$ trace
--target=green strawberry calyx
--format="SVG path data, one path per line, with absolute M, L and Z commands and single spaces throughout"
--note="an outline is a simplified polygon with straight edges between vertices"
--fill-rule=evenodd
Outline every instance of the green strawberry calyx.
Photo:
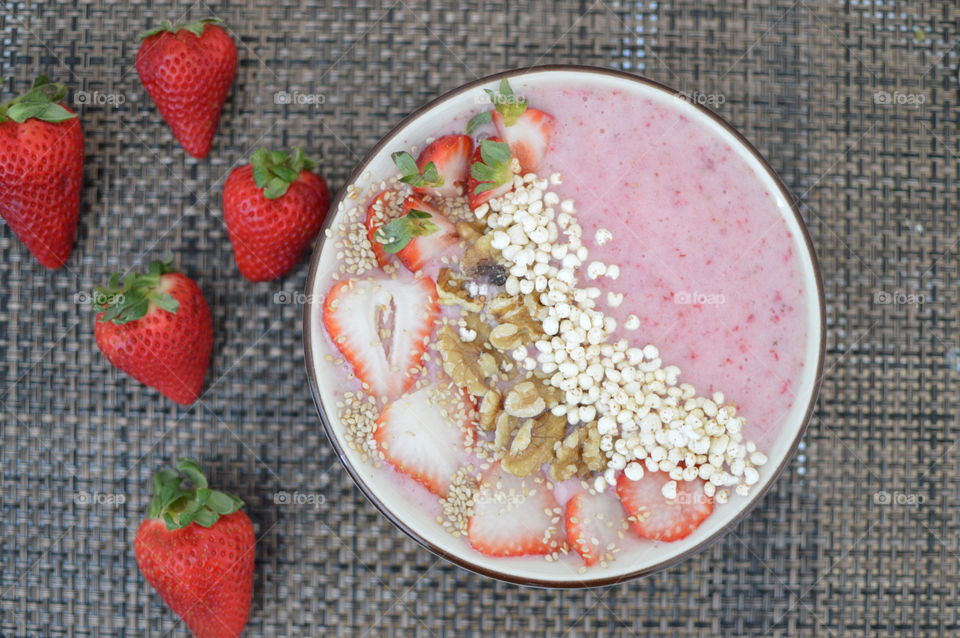
M 191 458 L 181 458 L 174 468 L 163 468 L 153 476 L 153 496 L 148 508 L 148 518 L 163 520 L 168 530 L 182 529 L 193 523 L 209 528 L 215 524 L 220 517 L 234 513 L 244 506 L 244 501 L 228 493 L 210 489 L 206 478 L 197 461 Z
M 391 157 L 397 167 L 401 172 L 401 176 L 400 181 L 417 188 L 441 187 L 444 183 L 444 178 L 440 175 L 434 162 L 428 162 L 421 171 L 411 154 L 405 151 L 392 153 Z
M 513 178 L 513 171 L 511 167 L 512 155 L 508 144 L 485 139 L 481 143 L 480 149 L 482 161 L 473 163 L 470 169 L 472 178 L 480 182 L 474 189 L 474 194 L 479 194 L 511 182 Z
M 147 274 L 133 273 L 115 273 L 111 276 L 108 286 L 95 288 L 93 296 L 94 305 L 104 313 L 97 321 L 102 322 L 111 322 L 117 325 L 122 325 L 143 318 L 153 306 L 174 314 L 179 310 L 179 302 L 169 294 L 161 290 L 161 279 L 163 275 L 177 273 L 169 261 L 155 261 L 150 264 Z
M 57 123 L 76 118 L 77 114 L 70 111 L 59 103 L 67 97 L 67 87 L 60 83 L 52 83 L 46 75 L 41 75 L 33 83 L 30 90 L 26 93 L 0 105 L 0 123 L 8 121 L 22 123 L 31 118 L 52 123 Z
M 432 214 L 412 208 L 406 215 L 393 220 L 377 230 L 374 237 L 375 241 L 382 244 L 385 252 L 390 254 L 394 254 L 402 250 L 416 237 L 429 235 L 436 232 L 440 229 L 434 222 L 430 221 Z
M 207 25 L 212 24 L 222 24 L 223 20 L 219 18 L 205 18 L 200 20 L 179 25 L 174 25 L 169 21 L 164 21 L 157 27 L 150 29 L 139 34 L 138 40 L 143 40 L 149 37 L 165 32 L 176 33 L 182 30 L 186 30 L 198 37 L 201 37 Z
M 501 116 L 505 126 L 513 126 L 527 109 L 527 102 L 525 98 L 515 94 L 508 80 L 504 78 L 500 83 L 497 91 L 484 89 L 495 109 Z M 492 111 L 484 111 L 473 116 L 468 122 L 466 128 L 467 134 L 471 134 L 475 129 L 492 121 Z
M 302 148 L 297 147 L 290 153 L 279 151 L 272 151 L 262 148 L 255 151 L 250 159 L 253 170 L 253 177 L 257 186 L 262 189 L 265 197 L 269 199 L 277 199 L 285 195 L 292 183 L 296 181 L 302 171 L 315 169 L 316 165 L 314 161 L 306 157 Z

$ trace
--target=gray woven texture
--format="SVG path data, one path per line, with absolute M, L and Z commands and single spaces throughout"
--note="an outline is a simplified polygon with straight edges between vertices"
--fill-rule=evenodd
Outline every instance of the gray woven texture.
M 67 268 L 52 273 L 41 269 L 4 226 L 0 227 L 0 636 L 188 636 L 139 575 L 130 549 L 152 471 L 182 454 L 198 455 L 219 485 L 246 498 L 260 538 L 250 636 L 797 636 L 954 635 L 960 632 L 957 419 L 958 320 L 957 41 L 960 11 L 950 3 L 788 0 L 719 2 L 474 2 L 272 1 L 190 3 L 96 0 L 0 2 L 0 72 L 8 92 L 19 91 L 41 70 L 95 97 L 79 107 L 87 139 L 86 182 L 78 242 Z M 322 157 L 323 172 L 337 189 L 358 158 L 401 118 L 431 98 L 488 72 L 543 63 L 579 63 L 631 70 L 707 98 L 767 156 L 801 203 L 823 266 L 828 307 L 828 359 L 819 406 L 800 453 L 756 511 L 710 550 L 648 579 L 591 591 L 556 592 L 521 588 L 488 580 L 442 562 L 397 531 L 362 497 L 340 466 L 319 427 L 303 370 L 299 304 L 306 264 L 276 283 L 252 284 L 238 276 L 220 215 L 220 189 L 228 170 L 258 145 L 301 146 Z M 194 407 L 180 408 L 111 368 L 95 349 L 91 308 L 76 297 L 118 270 L 167 254 L 198 281 L 212 304 L 217 335 L 207 391 Z M 146 97 L 133 68 L 138 30 L 187 15 L 223 17 L 240 45 L 240 69 L 209 160 L 186 158 Z M 279 490 L 324 496 L 318 507 L 274 504 Z M 323 105 L 275 103 L 277 91 L 323 96 Z M 119 94 L 124 104 L 96 103 Z

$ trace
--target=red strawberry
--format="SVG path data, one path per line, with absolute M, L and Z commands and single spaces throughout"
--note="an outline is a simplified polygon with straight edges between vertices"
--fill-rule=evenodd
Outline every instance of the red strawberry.
M 329 193 L 325 179 L 312 171 L 316 164 L 304 156 L 302 149 L 298 147 L 291 154 L 263 149 L 254 152 L 249 165 L 235 168 L 225 182 L 223 197 L 224 219 L 234 251 L 237 264 L 242 274 L 251 281 L 266 281 L 282 276 L 294 268 L 320 229 L 329 205 Z
M 551 115 L 538 109 L 526 108 L 513 124 L 506 124 L 507 118 L 497 111 L 492 114 L 493 121 L 499 135 L 509 146 L 512 153 L 519 161 L 522 174 L 536 172 L 549 145 L 555 128 L 555 118 Z
M 411 195 L 404 201 L 403 215 L 408 216 L 412 210 L 429 214 L 429 219 L 436 229 L 426 234 L 415 234 L 405 246 L 396 253 L 401 262 L 412 272 L 420 271 L 424 265 L 440 255 L 457 242 L 458 236 L 456 229 L 452 223 L 440 213 L 438 209 L 423 199 L 415 195 Z
M 395 398 L 411 388 L 418 375 L 426 345 L 425 340 L 432 332 L 434 324 L 439 315 L 438 295 L 433 280 L 424 277 L 417 279 L 348 279 L 337 282 L 327 294 L 323 308 L 323 321 L 330 338 L 354 369 L 357 378 L 376 396 L 387 399 Z
M 446 496 L 451 478 L 463 462 L 465 455 L 465 446 L 473 442 L 473 407 L 460 392 L 439 384 L 420 389 L 386 405 L 378 419 L 375 438 L 387 460 L 398 470 L 410 476 L 439 496 Z
M 390 261 L 390 256 L 384 248 L 383 244 L 375 239 L 376 231 L 399 215 L 399 211 L 394 211 L 394 201 L 399 199 L 397 191 L 386 190 L 381 192 L 373 199 L 368 207 L 365 222 L 365 226 L 367 230 L 367 236 L 374 254 L 380 266 L 386 266 Z
M 439 186 L 432 187 L 428 186 L 414 187 L 414 191 L 448 197 L 460 196 L 463 192 L 463 186 L 467 179 L 470 161 L 473 149 L 473 140 L 467 135 L 446 135 L 437 139 L 424 148 L 418 157 L 416 163 L 421 173 L 425 173 L 429 164 L 433 163 L 442 182 Z
M 551 140 L 555 126 L 555 117 L 542 111 L 528 107 L 526 99 L 515 94 L 508 81 L 504 78 L 499 85 L 498 91 L 485 90 L 495 107 L 494 111 L 481 113 L 473 117 L 468 124 L 468 132 L 480 125 L 492 121 L 496 128 L 499 136 L 508 144 L 512 153 L 518 160 L 521 174 L 536 172 Z
M 252 595 L 256 539 L 251 521 L 241 509 L 243 501 L 229 494 L 209 489 L 206 479 L 195 460 L 185 458 L 179 461 L 176 469 L 163 469 L 154 476 L 154 493 L 147 516 L 138 529 L 134 542 L 137 563 L 146 580 L 177 615 L 183 619 L 196 638 L 239 638 L 247 622 Z
M 504 195 L 512 189 L 514 176 L 510 166 L 512 158 L 509 147 L 496 137 L 492 137 L 482 141 L 475 149 L 471 161 L 470 177 L 467 181 L 467 189 L 470 209 L 475 209 L 490 199 Z
M 646 472 L 640 480 L 632 481 L 621 473 L 618 479 L 616 490 L 634 532 L 643 538 L 671 542 L 687 537 L 713 512 L 713 500 L 703 493 L 703 480 L 677 481 L 677 498 L 668 501 L 661 492 L 664 485 L 671 480 L 666 472 Z
M 627 527 L 622 506 L 616 496 L 609 492 L 593 494 L 584 491 L 576 494 L 567 503 L 565 513 L 565 526 L 569 545 L 581 556 L 587 566 L 592 566 L 612 552 L 613 547 L 619 544 Z
M 219 26 L 221 19 L 214 18 L 177 26 L 164 22 L 160 27 L 141 33 L 142 42 L 137 54 L 135 65 L 142 82 L 178 141 L 189 154 L 197 158 L 205 158 L 210 151 L 222 109 L 235 76 L 237 63 L 237 49 L 232 39 L 225 29 Z
M 79 119 L 69 108 L 60 103 L 66 97 L 67 89 L 63 84 L 51 84 L 44 75 L 35 81 L 29 92 L 0 106 L 0 213 L 20 240 L 42 265 L 53 270 L 62 267 L 71 253 L 79 218 L 84 159 L 84 138 Z
M 98 289 L 95 293 L 96 303 L 104 310 L 96 316 L 95 337 L 100 350 L 113 365 L 180 404 L 189 405 L 199 397 L 210 358 L 213 339 L 213 329 L 210 309 L 200 289 L 194 281 L 171 268 L 169 263 L 154 261 L 145 275 L 130 273 L 121 278 L 119 272 L 113 275 L 107 288 Z
M 475 499 L 474 512 L 468 522 L 468 539 L 474 549 L 489 556 L 502 557 L 549 554 L 563 548 L 563 534 L 556 522 L 561 511 L 542 473 L 522 478 L 511 475 L 497 465 L 484 476 Z

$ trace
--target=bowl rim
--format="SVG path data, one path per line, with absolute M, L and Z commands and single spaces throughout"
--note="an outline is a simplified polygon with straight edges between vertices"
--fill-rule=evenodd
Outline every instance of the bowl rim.
M 471 572 L 512 584 L 550 589 L 582 589 L 615 585 L 660 571 L 689 558 L 714 544 L 747 516 L 761 501 L 793 459 L 813 415 L 822 381 L 825 355 L 826 325 L 824 286 L 820 264 L 808 230 L 795 199 L 774 169 L 752 143 L 722 117 L 694 101 L 686 101 L 731 134 L 758 162 L 767 173 L 788 203 L 798 225 L 810 257 L 815 281 L 819 314 L 820 332 L 816 372 L 809 400 L 799 428 L 784 457 L 762 489 L 752 495 L 751 501 L 726 524 L 696 545 L 672 557 L 626 574 L 583 580 L 577 578 L 552 580 L 524 577 L 481 566 L 462 556 L 450 553 L 424 539 L 375 495 L 348 459 L 324 407 L 320 394 L 314 358 L 310 319 L 316 304 L 313 296 L 320 259 L 326 239 L 326 231 L 332 223 L 350 185 L 360 178 L 368 165 L 397 133 L 409 124 L 442 103 L 495 81 L 546 72 L 578 72 L 608 76 L 639 83 L 674 96 L 683 94 L 662 83 L 625 71 L 575 64 L 552 64 L 511 69 L 479 78 L 442 94 L 412 112 L 382 136 L 357 164 L 332 202 L 311 257 L 310 268 L 306 282 L 302 320 L 304 360 L 311 392 L 320 421 L 341 463 L 363 495 L 392 523 L 417 543 L 435 555 Z

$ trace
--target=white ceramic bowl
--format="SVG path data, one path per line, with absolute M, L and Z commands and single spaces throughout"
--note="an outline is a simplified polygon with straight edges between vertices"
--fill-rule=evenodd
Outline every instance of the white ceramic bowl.
M 570 66 L 547 66 L 506 72 L 469 83 L 436 99 L 403 120 L 369 152 L 346 182 L 367 189 L 364 176 L 378 182 L 395 170 L 389 154 L 396 149 L 409 148 L 436 134 L 437 125 L 475 109 L 482 88 L 495 88 L 502 78 L 509 78 L 517 89 L 560 79 L 574 86 L 582 83 L 619 90 L 672 105 L 678 111 L 710 128 L 740 154 L 772 194 L 795 241 L 805 280 L 808 335 L 804 367 L 807 375 L 798 384 L 797 399 L 767 452 L 769 460 L 759 483 L 747 498 L 735 498 L 715 510 L 690 537 L 671 543 L 648 543 L 642 549 L 622 554 L 606 567 L 595 566 L 580 575 L 576 561 L 546 562 L 542 557 L 490 558 L 471 550 L 464 539 L 453 538 L 435 522 L 434 515 L 417 509 L 387 471 L 374 469 L 346 445 L 336 410 L 334 385 L 326 380 L 342 376 L 343 371 L 324 359 L 328 346 L 320 319 L 323 294 L 335 262 L 332 242 L 320 241 L 313 256 L 307 284 L 303 326 L 307 372 L 320 418 L 343 464 L 367 498 L 399 528 L 429 550 L 467 569 L 509 582 L 547 587 L 574 588 L 607 585 L 657 571 L 706 547 L 734 525 L 759 502 L 793 456 L 814 407 L 822 370 L 825 326 L 822 281 L 811 241 L 792 198 L 772 169 L 749 142 L 714 113 L 680 97 L 677 91 L 638 76 L 599 68 Z M 347 189 L 342 189 L 330 210 L 336 211 Z M 339 222 L 332 212 L 326 222 L 326 228 Z

